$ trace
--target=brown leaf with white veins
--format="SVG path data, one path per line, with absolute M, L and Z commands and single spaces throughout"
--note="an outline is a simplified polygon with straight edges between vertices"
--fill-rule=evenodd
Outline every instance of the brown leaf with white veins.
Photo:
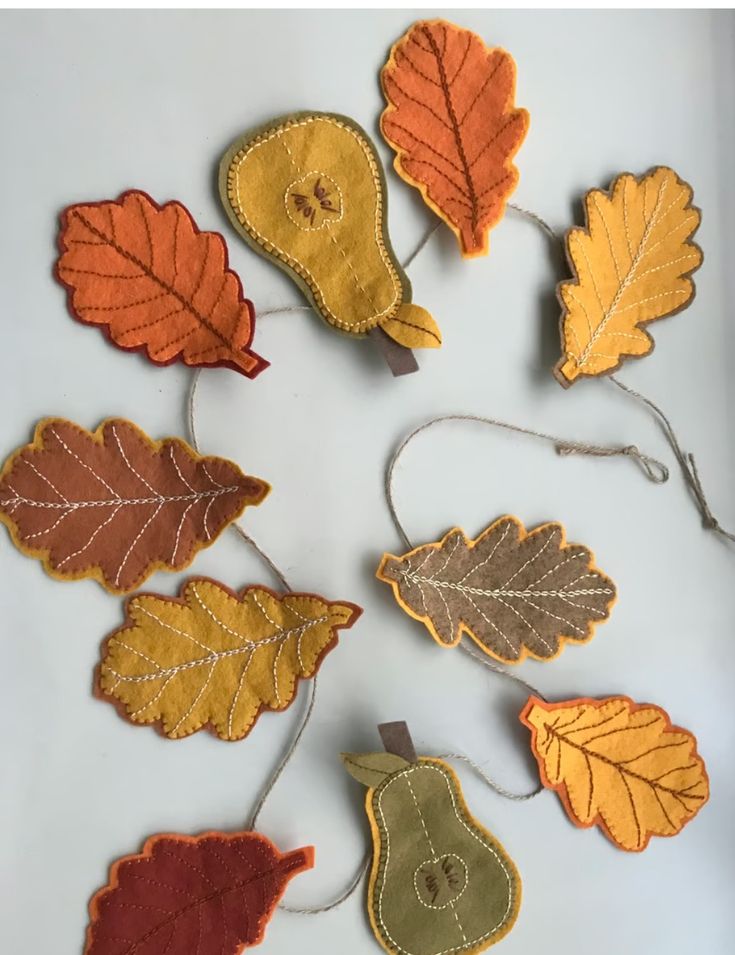
M 584 642 L 591 638 L 596 624 L 606 619 L 617 594 L 613 582 L 594 566 L 594 556 L 585 546 L 565 542 L 564 528 L 558 523 L 544 524 L 528 532 L 514 516 L 505 516 L 491 525 L 476 540 L 469 540 L 460 528 L 451 529 L 440 542 L 422 545 L 402 557 L 385 554 L 376 576 L 391 585 L 398 604 L 415 619 L 423 623 L 440 646 L 456 647 L 465 631 L 486 654 L 508 663 L 520 662 L 527 655 L 544 661 L 558 656 L 566 642 Z
M 218 457 L 201 457 L 179 438 L 154 441 L 127 419 L 107 419 L 92 433 L 63 418 L 47 418 L 38 422 L 33 441 L 10 456 L 0 474 L 0 517 L 20 551 L 41 560 L 49 574 L 62 579 L 94 578 L 115 594 L 130 591 L 157 569 L 182 570 L 201 548 L 208 546 L 249 505 L 260 504 L 271 488 L 259 479 L 245 475 L 234 463 Z

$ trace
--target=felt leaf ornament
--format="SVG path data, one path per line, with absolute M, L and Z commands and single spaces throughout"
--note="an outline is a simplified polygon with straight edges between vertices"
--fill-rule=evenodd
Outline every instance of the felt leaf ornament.
M 381 118 L 381 133 L 396 153 L 395 169 L 405 181 L 419 189 L 426 203 L 455 232 L 463 257 L 485 255 L 488 251 L 488 230 L 498 224 L 504 213 L 506 202 L 518 183 L 518 171 L 512 161 L 528 132 L 529 116 L 526 110 L 514 108 L 516 69 L 513 58 L 501 48 L 488 48 L 476 34 L 443 20 L 418 21 L 394 46 L 381 74 L 381 83 L 388 105 Z
M 421 758 L 414 762 L 382 753 L 342 754 L 346 770 L 368 787 L 366 809 L 371 828 L 374 850 L 368 895 L 368 911 L 374 934 L 385 951 L 399 955 L 454 955 L 481 952 L 504 937 L 512 929 L 520 907 L 521 881 L 515 866 L 498 840 L 473 817 L 466 805 L 458 778 L 447 764 L 438 759 Z
M 163 365 L 179 360 L 190 366 L 224 365 L 252 378 L 269 364 L 250 350 L 254 329 L 253 303 L 244 298 L 240 280 L 228 267 L 227 250 L 222 236 L 213 232 L 200 232 L 187 209 L 176 201 L 160 206 L 142 191 L 128 191 L 117 200 L 73 205 L 62 212 L 59 242 L 60 253 L 55 272 L 68 291 L 68 305 L 73 316 L 85 323 L 100 326 L 113 343 L 124 349 L 144 351 L 152 362 Z
M 520 662 L 527 655 L 543 661 L 557 657 L 566 642 L 585 642 L 591 638 L 596 624 L 606 619 L 617 594 L 614 583 L 594 566 L 594 555 L 584 546 L 566 542 L 563 527 L 557 523 L 544 524 L 528 532 L 516 517 L 504 516 L 492 524 L 474 540 L 468 539 L 460 528 L 451 529 L 440 542 L 419 546 L 402 557 L 385 554 L 377 572 L 378 578 L 391 585 L 397 602 L 409 615 L 423 623 L 441 647 L 457 646 L 464 631 L 486 654 L 508 663 Z
M 387 198 L 382 167 L 374 146 L 363 129 L 351 120 L 334 114 L 304 112 L 281 118 L 237 140 L 224 155 L 220 168 L 220 193 L 226 211 L 236 229 L 252 248 L 288 273 L 300 287 L 319 315 L 335 329 L 359 337 L 378 327 L 406 348 L 438 347 L 442 341 L 437 325 L 427 311 L 411 303 L 411 286 L 391 247 L 387 229 Z
M 529 699 L 520 717 L 532 734 L 531 747 L 538 762 L 542 783 L 557 792 L 570 819 L 580 827 L 598 826 L 618 847 L 630 851 L 645 850 L 652 835 L 673 836 L 695 815 L 708 799 L 709 785 L 704 763 L 697 753 L 695 738 L 687 731 L 672 725 L 667 714 L 656 705 L 635 703 L 627 697 L 619 696 L 598 700 L 584 698 L 550 704 L 535 697 Z
M 265 928 L 292 877 L 313 867 L 313 847 L 307 847 L 283 854 L 263 835 L 250 831 L 233 834 L 212 831 L 196 837 L 177 835 L 156 835 L 146 842 L 141 853 L 121 858 L 111 868 L 108 885 L 96 893 L 89 905 L 90 917 L 84 955 L 235 955 L 262 942 Z
M 47 418 L 38 422 L 33 441 L 10 456 L 0 473 L 0 521 L 6 525 L 19 550 L 42 561 L 47 572 L 61 579 L 93 578 L 114 594 L 132 590 L 157 569 L 182 570 L 202 547 L 209 546 L 226 526 L 242 513 L 247 505 L 258 505 L 270 490 L 269 484 L 244 474 L 234 463 L 218 457 L 201 457 L 179 438 L 154 441 L 127 419 L 107 419 L 92 433 L 63 418 Z
M 653 349 L 654 342 L 644 325 L 686 308 L 695 294 L 694 284 L 690 277 L 703 261 L 702 249 L 689 240 L 699 226 L 701 212 L 691 204 L 693 190 L 669 168 L 659 167 L 639 178 L 625 172 L 612 183 L 609 192 L 594 189 L 585 196 L 585 227 L 570 230 L 566 238 L 567 257 L 575 279 L 559 283 L 558 296 L 563 309 L 560 325 L 564 355 L 554 371 L 558 381 L 566 387 L 580 377 L 612 373 L 628 357 L 643 357 Z
M 107 639 L 97 681 L 101 693 L 120 703 L 126 715 L 133 723 L 148 724 L 158 721 L 169 738 L 185 737 L 209 723 L 223 740 L 242 739 L 249 732 L 263 709 L 282 710 L 289 706 L 295 696 L 297 680 L 313 676 L 327 653 L 336 645 L 339 629 L 350 627 L 362 612 L 354 604 L 332 603 L 312 594 L 289 593 L 281 597 L 262 587 L 247 587 L 238 595 L 216 581 L 195 577 L 183 584 L 180 599 L 140 593 L 128 600 L 126 622 Z

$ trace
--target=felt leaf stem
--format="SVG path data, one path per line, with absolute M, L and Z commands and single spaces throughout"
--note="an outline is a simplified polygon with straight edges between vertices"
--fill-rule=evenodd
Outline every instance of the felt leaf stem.
M 210 832 L 194 837 L 179 835 L 157 835 L 147 840 L 141 853 L 121 858 L 111 868 L 108 884 L 96 893 L 89 904 L 90 917 L 84 953 L 90 955 L 236 955 L 262 941 L 266 927 L 291 878 L 313 866 L 313 847 L 307 847 L 283 854 L 263 835 L 251 831 L 233 834 Z
M 654 342 L 644 325 L 686 308 L 696 292 L 690 276 L 703 263 L 702 249 L 689 240 L 699 226 L 701 214 L 692 204 L 693 190 L 670 168 L 658 167 L 638 178 L 627 172 L 616 178 L 608 192 L 593 189 L 584 197 L 585 227 L 570 230 L 566 238 L 567 257 L 575 279 L 559 283 L 558 296 L 563 309 L 560 323 L 563 354 L 554 372 L 557 378 L 565 387 L 582 377 L 613 373 L 627 357 L 641 357 L 653 350 Z
M 688 731 L 672 725 L 667 714 L 656 705 L 636 703 L 623 695 L 599 700 L 584 698 L 549 704 L 534 696 L 529 699 L 520 717 L 532 734 L 531 744 L 544 785 L 557 792 L 570 819 L 580 827 L 598 826 L 618 847 L 630 851 L 645 850 L 652 835 L 673 836 L 702 809 L 709 796 L 709 784 L 703 761 L 697 752 L 695 738 Z
M 56 274 L 68 291 L 68 303 L 72 315 L 84 323 L 98 325 L 119 348 L 144 351 L 155 364 L 166 364 L 179 360 L 190 366 L 224 365 L 252 378 L 269 364 L 250 350 L 254 329 L 253 303 L 244 298 L 240 279 L 229 269 L 225 240 L 217 233 L 200 231 L 187 209 L 176 201 L 160 206 L 145 193 L 137 190 L 124 193 L 118 200 L 73 205 L 62 213 Z
M 500 222 L 508 199 L 518 183 L 519 173 L 512 161 L 526 135 L 530 120 L 526 110 L 514 108 L 516 69 L 512 56 L 500 48 L 488 48 L 479 36 L 442 19 L 416 22 L 394 46 L 380 76 L 388 106 L 381 117 L 381 131 L 396 154 L 395 169 L 405 181 L 419 189 L 426 203 L 455 232 L 463 257 L 485 255 L 488 251 L 488 230 Z
M 107 639 L 98 676 L 99 690 L 120 705 L 133 723 L 148 724 L 159 721 L 166 736 L 181 739 L 210 722 L 220 739 L 239 740 L 249 732 L 263 709 L 282 710 L 289 706 L 296 693 L 297 681 L 314 675 L 325 655 L 336 645 L 339 629 L 351 627 L 362 611 L 351 603 L 332 603 L 312 594 L 289 593 L 281 597 L 262 587 L 247 587 L 239 595 L 216 581 L 194 577 L 183 585 L 180 598 L 169 598 L 153 594 L 138 594 L 128 600 L 126 623 Z
M 93 433 L 62 418 L 47 418 L 38 422 L 33 441 L 10 456 L 0 473 L 0 516 L 19 550 L 42 561 L 48 573 L 63 580 L 91 577 L 116 594 L 132 590 L 157 569 L 182 570 L 202 547 L 207 547 L 249 505 L 258 505 L 271 489 L 263 480 L 245 475 L 234 463 L 218 457 L 202 457 L 176 437 L 155 442 L 129 420 L 114 418 L 104 421 Z
M 450 530 L 441 541 L 418 547 L 401 557 L 385 554 L 377 572 L 378 578 L 391 585 L 396 600 L 409 615 L 423 623 L 440 646 L 454 647 L 466 632 L 486 654 L 508 663 L 520 662 L 527 655 L 544 661 L 558 656 L 566 642 L 585 642 L 592 637 L 596 624 L 606 619 L 617 594 L 613 582 L 595 567 L 593 554 L 584 546 L 566 542 L 563 526 L 551 522 L 528 531 L 516 517 L 504 516 L 491 525 L 474 540 L 468 539 L 460 528 Z

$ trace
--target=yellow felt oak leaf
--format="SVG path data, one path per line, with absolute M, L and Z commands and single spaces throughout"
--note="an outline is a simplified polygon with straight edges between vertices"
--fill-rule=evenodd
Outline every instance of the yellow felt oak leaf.
M 181 738 L 210 723 L 220 738 L 233 741 L 247 735 L 263 709 L 284 710 L 293 700 L 298 679 L 313 676 L 326 653 L 337 643 L 337 630 L 351 626 L 362 611 L 352 603 L 332 603 L 312 594 L 290 593 L 280 597 L 264 587 L 250 587 L 237 594 L 218 582 L 204 578 L 190 578 L 183 587 L 179 599 L 143 593 L 128 599 L 126 624 L 107 639 L 97 677 L 100 692 L 118 701 L 125 717 L 138 724 L 158 723 L 169 738 Z
M 576 279 L 559 283 L 558 296 L 563 309 L 560 326 L 564 354 L 555 369 L 555 376 L 565 388 L 581 376 L 592 376 L 614 372 L 626 357 L 642 357 L 651 351 L 655 344 L 643 325 L 684 309 L 694 296 L 694 284 L 689 276 L 702 264 L 702 250 L 689 240 L 700 224 L 700 211 L 692 205 L 692 188 L 667 167 L 658 167 L 639 179 L 628 173 L 618 176 L 608 192 L 593 189 L 585 197 L 586 228 L 572 228 L 566 238 L 567 257 Z
M 597 825 L 620 848 L 630 851 L 645 850 L 651 835 L 674 836 L 695 815 L 708 799 L 709 785 L 704 763 L 697 753 L 695 737 L 687 731 L 672 725 L 666 712 L 653 704 L 638 704 L 623 695 L 599 700 L 585 698 L 550 704 L 534 696 L 529 699 L 519 718 L 532 732 L 532 750 L 538 762 L 542 783 L 557 792 L 571 821 L 582 828 Z

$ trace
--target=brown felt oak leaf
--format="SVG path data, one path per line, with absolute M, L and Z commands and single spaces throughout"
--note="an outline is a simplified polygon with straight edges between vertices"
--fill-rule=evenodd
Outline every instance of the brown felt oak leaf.
M 674 836 L 694 817 L 708 799 L 709 785 L 704 764 L 696 749 L 696 739 L 688 731 L 672 725 L 665 711 L 653 704 L 638 704 L 623 695 L 599 700 L 582 698 L 552 704 L 531 696 L 519 718 L 532 732 L 532 750 L 538 762 L 542 783 L 557 792 L 570 819 L 580 827 L 598 826 L 620 848 L 630 851 L 645 850 L 652 835 Z
M 229 269 L 225 241 L 217 232 L 200 232 L 187 209 L 176 201 L 160 206 L 142 191 L 128 191 L 117 200 L 73 205 L 62 212 L 56 275 L 67 288 L 70 313 L 83 322 L 100 326 L 117 346 L 130 350 L 143 350 L 154 363 L 163 365 L 179 360 L 190 366 L 227 366 L 251 378 L 269 364 L 249 349 L 254 333 L 253 303 L 244 298 L 240 279 Z
M 106 419 L 93 433 L 62 418 L 47 418 L 38 422 L 33 441 L 10 456 L 0 473 L 0 521 L 7 526 L 17 548 L 42 561 L 48 573 L 61 579 L 93 578 L 115 594 L 130 591 L 157 569 L 182 570 L 201 548 L 208 546 L 249 505 L 259 505 L 271 488 L 259 479 L 245 475 L 234 463 L 218 457 L 201 457 L 179 438 L 154 441 L 127 419 Z
M 193 838 L 181 835 L 156 835 L 146 842 L 140 854 L 123 857 L 112 865 L 108 885 L 96 893 L 89 905 L 90 917 L 84 955 L 236 955 L 262 941 L 265 929 L 291 878 L 313 866 L 313 847 L 307 847 L 283 854 L 260 833 L 250 831 L 233 834 L 212 831 Z
M 401 557 L 385 554 L 376 576 L 391 585 L 398 604 L 415 619 L 423 623 L 441 647 L 457 646 L 464 631 L 486 654 L 508 663 L 520 662 L 527 655 L 543 661 L 557 657 L 566 642 L 584 642 L 591 638 L 596 624 L 606 619 L 617 594 L 614 583 L 594 566 L 594 556 L 585 546 L 566 542 L 563 526 L 552 522 L 527 531 L 517 518 L 505 515 L 472 541 L 457 527 L 448 532 L 441 541 L 420 546 Z
M 388 105 L 381 118 L 381 133 L 396 152 L 395 167 L 400 177 L 420 190 L 425 201 L 455 232 L 463 257 L 483 255 L 488 252 L 488 230 L 500 222 L 508 199 L 518 183 L 518 171 L 512 161 L 526 135 L 530 121 L 526 110 L 514 108 L 516 69 L 511 55 L 499 48 L 488 48 L 478 35 L 442 20 L 417 21 L 394 46 L 381 74 L 381 83 Z
M 563 353 L 554 373 L 565 388 L 580 377 L 613 373 L 627 357 L 641 357 L 653 350 L 654 342 L 644 325 L 677 312 L 688 306 L 696 291 L 690 276 L 703 262 L 702 250 L 689 239 L 699 227 L 701 212 L 692 205 L 693 189 L 669 168 L 659 167 L 639 178 L 627 173 L 616 178 L 608 192 L 593 189 L 585 197 L 585 227 L 570 230 L 566 238 L 567 257 L 575 279 L 559 283 L 558 296 L 563 310 L 560 324 Z
M 209 723 L 223 740 L 239 740 L 249 732 L 263 709 L 282 710 L 289 706 L 295 696 L 297 681 L 314 675 L 325 655 L 336 645 L 339 629 L 351 627 L 362 611 L 352 603 L 331 603 L 313 594 L 289 593 L 280 597 L 264 587 L 246 587 L 239 595 L 214 580 L 193 577 L 183 585 L 180 599 L 140 593 L 128 600 L 126 623 L 107 639 L 97 681 L 102 693 L 120 703 L 131 722 L 142 724 L 160 721 L 164 734 L 171 738 L 185 737 Z

